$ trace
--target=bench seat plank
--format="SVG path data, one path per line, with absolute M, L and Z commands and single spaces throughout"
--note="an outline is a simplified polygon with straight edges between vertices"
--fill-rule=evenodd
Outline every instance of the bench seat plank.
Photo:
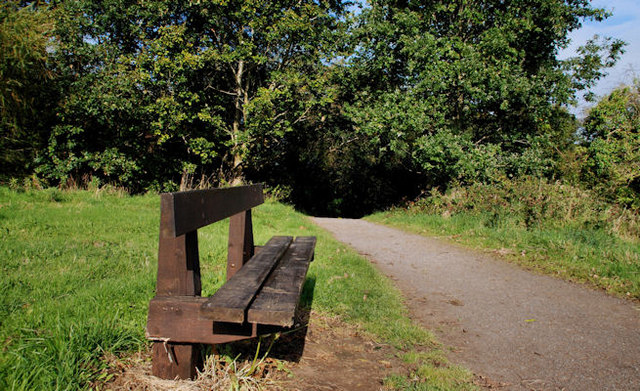
M 313 259 L 316 237 L 298 237 L 291 245 L 265 283 L 262 289 L 249 308 L 247 316 L 248 322 L 269 325 L 288 327 L 293 325 L 295 312 L 297 308 L 309 265 Z
M 248 307 L 274 267 L 290 245 L 293 239 L 289 236 L 274 236 L 265 245 L 258 254 L 254 255 L 244 266 L 201 306 L 200 316 L 204 318 L 219 322 L 241 323 L 245 322 L 245 314 Z

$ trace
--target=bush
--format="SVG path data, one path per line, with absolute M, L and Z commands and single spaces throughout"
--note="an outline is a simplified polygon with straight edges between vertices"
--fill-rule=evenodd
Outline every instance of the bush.
M 517 180 L 506 180 L 490 185 L 476 183 L 465 187 L 456 187 L 442 193 L 434 189 L 429 195 L 415 202 L 410 210 L 419 213 L 450 215 L 461 213 L 484 214 L 490 216 L 487 222 L 491 226 L 509 223 L 529 229 L 557 228 L 566 226 L 600 228 L 620 236 L 640 238 L 640 215 L 622 206 L 609 203 L 599 197 L 591 191 L 584 190 L 567 184 L 529 177 L 525 177 Z
M 581 171 L 581 178 L 584 183 L 593 188 L 608 199 L 637 211 L 640 210 L 640 79 L 632 87 L 628 86 L 617 89 L 599 102 L 589 113 L 584 125 L 584 135 L 587 141 L 585 164 Z
M 549 176 L 555 170 L 555 163 L 550 151 L 549 142 L 546 137 L 534 137 L 526 141 L 527 147 L 519 151 L 511 152 L 506 150 L 500 145 L 475 143 L 468 137 L 445 130 L 438 132 L 433 135 L 422 137 L 416 144 L 413 156 L 414 161 L 422 170 L 423 174 L 433 186 L 443 187 L 449 184 L 497 183 L 508 177 L 510 178 L 531 175 L 538 177 Z

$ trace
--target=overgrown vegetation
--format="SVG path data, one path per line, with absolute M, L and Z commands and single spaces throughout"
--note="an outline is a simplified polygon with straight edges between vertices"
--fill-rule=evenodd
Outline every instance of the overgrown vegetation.
M 48 136 L 55 118 L 56 104 L 58 98 L 55 74 L 50 67 L 47 47 L 54 34 L 54 23 L 48 10 L 30 6 L 21 7 L 17 1 L 3 1 L 0 6 L 0 181 L 4 181 L 13 176 L 18 177 L 26 176 L 32 173 L 34 168 L 33 159 L 45 150 Z
M 600 199 L 595 193 L 560 183 L 531 178 L 515 181 L 505 181 L 498 184 L 486 185 L 479 184 L 451 189 L 444 193 L 434 191 L 405 208 L 398 208 L 372 215 L 369 219 L 407 229 L 414 232 L 442 236 L 470 245 L 490 249 L 514 261 L 532 268 L 569 279 L 587 282 L 615 294 L 631 298 L 640 298 L 640 217 L 633 211 Z
M 623 105 L 618 97 L 585 124 L 586 132 L 576 139 L 578 124 L 566 107 L 585 93 L 621 55 L 624 43 L 611 37 L 594 37 L 571 58 L 562 61 L 555 55 L 568 44 L 568 34 L 587 20 L 604 20 L 609 14 L 584 0 L 535 0 L 524 3 L 487 0 L 408 2 L 377 0 L 364 3 L 358 13 L 348 12 L 358 6 L 345 1 L 125 1 L 72 0 L 27 2 L 9 0 L 2 3 L 2 148 L 3 180 L 34 174 L 49 185 L 88 182 L 121 186 L 132 192 L 258 180 L 283 189 L 298 208 L 316 214 L 359 216 L 435 187 L 443 188 L 455 184 L 485 183 L 528 175 L 549 178 L 566 176 L 564 158 L 570 155 L 588 159 L 587 170 L 577 177 L 587 185 L 608 182 L 600 188 L 618 203 L 637 204 L 637 153 L 637 124 L 622 133 L 602 126 Z M 576 149 L 576 142 L 589 149 L 586 155 Z
M 70 390 L 85 388 L 110 379 L 109 356 L 146 349 L 144 335 L 148 303 L 154 294 L 158 229 L 158 197 L 154 195 L 131 196 L 106 188 L 95 188 L 91 191 L 29 190 L 12 190 L 0 186 L 0 256 L 2 260 L 0 282 L 0 389 L 13 390 L 51 389 Z M 313 235 L 318 237 L 316 257 L 307 275 L 315 289 L 306 292 L 303 300 L 320 313 L 336 316 L 355 324 L 382 342 L 406 350 L 421 346 L 428 350 L 434 343 L 431 334 L 410 322 L 398 291 L 363 258 L 336 241 L 290 208 L 272 200 L 254 210 L 254 227 L 257 243 L 263 243 L 274 234 Z M 200 252 L 204 295 L 211 294 L 224 282 L 227 224 L 220 222 L 199 231 Z
M 578 162 L 573 165 L 578 166 L 581 182 L 594 189 L 610 201 L 630 208 L 636 211 L 640 211 L 640 78 L 631 86 L 624 86 L 614 90 L 590 110 L 584 124 L 585 147 L 578 149 Z

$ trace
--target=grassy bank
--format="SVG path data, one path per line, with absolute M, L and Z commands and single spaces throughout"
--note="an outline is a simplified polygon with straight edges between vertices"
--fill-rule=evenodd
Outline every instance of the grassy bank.
M 472 247 L 490 250 L 515 262 L 540 271 L 567 279 L 588 283 L 604 289 L 613 294 L 636 299 L 640 299 L 640 217 L 633 212 L 598 200 L 592 193 L 565 185 L 532 179 L 490 186 L 480 185 L 454 189 L 444 194 L 435 192 L 403 208 L 398 208 L 368 216 L 369 220 L 397 227 L 416 233 L 443 237 Z
M 0 279 L 0 389 L 14 390 L 49 389 L 82 389 L 97 381 L 106 380 L 110 373 L 105 355 L 125 353 L 146 349 L 144 334 L 148 301 L 154 295 L 159 214 L 159 198 L 155 195 L 130 197 L 115 191 L 80 191 L 66 192 L 55 189 L 36 191 L 16 191 L 0 187 L 0 256 L 2 271 Z M 287 206 L 270 201 L 254 210 L 254 227 L 257 243 L 262 243 L 275 234 L 318 236 L 316 259 L 307 276 L 316 282 L 311 305 L 317 311 L 339 317 L 355 324 L 378 339 L 402 349 L 412 349 L 418 346 L 435 346 L 430 333 L 412 324 L 397 290 L 366 261 Z M 204 295 L 213 293 L 224 280 L 227 222 L 220 222 L 199 231 L 200 252 Z

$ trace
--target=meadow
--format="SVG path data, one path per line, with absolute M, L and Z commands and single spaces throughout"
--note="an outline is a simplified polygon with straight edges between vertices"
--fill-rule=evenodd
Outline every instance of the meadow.
M 108 188 L 87 191 L 37 190 L 17 190 L 0 187 L 0 255 L 2 271 L 0 286 L 0 390 L 69 390 L 98 388 L 113 376 L 107 356 L 123 356 L 149 350 L 144 336 L 148 302 L 154 296 L 159 216 L 159 197 L 155 194 L 133 196 Z M 290 207 L 270 200 L 254 210 L 254 228 L 256 243 L 263 243 L 273 234 L 314 235 L 318 237 L 316 256 L 307 277 L 315 281 L 311 307 L 320 313 L 338 317 L 360 328 L 373 338 L 395 346 L 400 355 L 424 350 L 436 352 L 440 349 L 430 332 L 412 324 L 398 291 L 363 258 L 335 240 Z M 204 296 L 213 293 L 224 280 L 227 225 L 224 221 L 198 231 Z M 445 389 L 457 389 L 456 384 L 467 384 L 471 375 L 455 367 L 447 368 L 440 359 L 437 368 L 426 359 L 415 361 L 416 368 L 431 368 L 430 373 L 450 373 L 444 377 Z M 421 388 L 424 383 L 418 375 L 395 374 L 389 380 L 389 389 Z

